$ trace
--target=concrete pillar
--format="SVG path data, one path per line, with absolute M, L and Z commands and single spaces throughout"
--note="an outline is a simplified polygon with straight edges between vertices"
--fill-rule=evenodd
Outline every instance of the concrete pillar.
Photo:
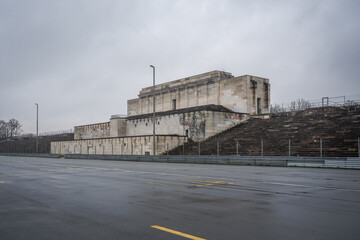
M 239 153 L 239 144 L 237 140 L 236 142 L 236 154 L 238 157 Z
M 320 138 L 320 156 L 322 159 L 323 155 L 323 149 L 322 142 L 322 138 Z
M 289 138 L 289 142 L 288 153 L 289 158 L 291 155 L 291 141 Z

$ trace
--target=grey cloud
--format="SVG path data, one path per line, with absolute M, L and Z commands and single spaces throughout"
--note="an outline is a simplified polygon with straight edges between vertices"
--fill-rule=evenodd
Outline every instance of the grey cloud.
M 252 74 L 270 78 L 273 102 L 287 102 L 300 97 L 313 99 L 328 95 L 357 94 L 360 88 L 359 73 L 359 13 L 360 5 L 357 1 L 151 1 L 0 1 L 0 119 L 16 118 L 23 124 L 25 132 L 34 131 L 34 102 L 40 103 L 41 131 L 67 129 L 79 124 L 107 121 L 111 114 L 126 113 L 126 100 L 136 97 L 141 88 L 151 85 L 151 71 L 149 63 L 157 66 L 157 82 L 164 82 L 216 69 L 228 71 L 235 75 Z

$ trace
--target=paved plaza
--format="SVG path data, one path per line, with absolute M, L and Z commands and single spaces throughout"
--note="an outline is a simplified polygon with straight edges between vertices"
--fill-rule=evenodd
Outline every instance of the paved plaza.
M 360 234 L 360 170 L 353 170 L 283 167 L 235 166 L 196 164 L 151 163 L 137 162 L 89 160 L 78 160 L 0 156 L 0 240 L 21 239 L 68 239 L 160 239 L 287 239 L 357 239 Z

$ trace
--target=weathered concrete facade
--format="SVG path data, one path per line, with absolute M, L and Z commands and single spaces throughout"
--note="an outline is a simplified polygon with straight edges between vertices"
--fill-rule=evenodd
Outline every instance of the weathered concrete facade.
M 211 105 L 205 105 L 205 106 L 183 109 L 169 111 L 157 113 L 156 122 L 156 134 L 168 134 L 185 135 L 195 141 L 201 141 L 248 119 L 248 114 L 235 113 L 221 106 Z M 131 116 L 127 118 L 127 136 L 136 136 L 144 134 L 152 134 L 153 124 L 152 114 L 141 115 Z
M 129 155 L 153 155 L 152 140 L 152 136 L 150 135 L 148 136 L 118 137 L 112 138 L 105 138 L 93 139 L 81 140 L 67 141 L 51 142 L 51 154 L 96 154 Z M 180 145 L 187 141 L 187 138 L 183 136 L 167 135 L 157 135 L 155 139 L 155 143 L 156 149 L 157 154 L 164 153 L 168 150 Z
M 94 139 L 98 138 L 115 137 L 121 137 L 126 136 L 126 118 L 124 117 L 120 117 L 116 115 L 113 115 L 110 120 L 109 122 L 85 125 L 77 126 L 74 127 L 74 138 L 75 140 L 86 139 Z
M 87 139 L 100 138 L 109 137 L 110 135 L 110 124 L 109 122 L 105 122 L 103 123 L 91 124 L 87 125 L 77 126 L 74 127 L 74 139 Z
M 181 144 L 189 138 L 195 141 L 202 141 L 237 124 L 247 120 L 250 114 L 268 113 L 270 104 L 270 87 L 268 79 L 248 75 L 236 77 L 229 73 L 218 71 L 210 72 L 158 85 L 155 86 L 155 93 L 156 115 L 155 121 L 156 137 L 156 154 L 164 153 L 168 148 L 173 148 Z M 128 100 L 128 116 L 113 115 L 109 122 L 79 126 L 74 127 L 74 141 L 55 142 L 51 144 L 51 152 L 61 154 L 67 153 L 96 154 L 152 154 L 152 140 L 151 136 L 153 132 L 153 87 L 141 89 L 138 99 Z
M 252 114 L 269 113 L 270 103 L 270 85 L 268 79 L 247 75 L 236 77 L 229 73 L 217 71 L 210 72 L 161 84 L 155 86 L 155 99 L 156 111 L 166 111 L 212 104 L 223 106 L 235 112 L 247 113 Z M 128 116 L 151 113 L 153 110 L 153 87 L 148 87 L 141 90 L 137 99 L 128 100 Z

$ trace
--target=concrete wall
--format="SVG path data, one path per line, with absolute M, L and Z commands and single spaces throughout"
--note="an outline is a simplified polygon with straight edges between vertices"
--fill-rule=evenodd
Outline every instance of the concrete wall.
M 238 77 L 234 77 L 229 73 L 218 71 L 211 72 L 158 85 L 155 86 L 155 98 L 156 112 L 167 111 L 169 110 L 186 108 L 210 104 L 221 105 L 233 111 L 253 114 L 257 114 L 257 108 L 258 98 L 260 98 L 260 108 L 262 113 L 268 113 L 270 104 L 270 87 L 268 79 L 247 75 Z M 131 116 L 150 113 L 153 111 L 153 96 L 152 87 L 144 88 L 140 91 L 139 98 L 128 101 L 128 116 Z
M 110 135 L 110 122 L 106 122 L 104 123 L 100 123 L 87 125 L 77 126 L 74 127 L 74 138 L 75 140 L 80 139 L 87 139 L 100 138 L 109 137 Z
M 126 119 L 124 118 L 111 118 L 109 122 L 102 123 L 77 126 L 74 127 L 74 139 L 76 140 L 87 139 L 102 138 L 115 137 L 119 137 L 126 136 Z
M 51 142 L 51 154 L 103 154 L 112 155 L 110 154 L 119 155 L 140 155 L 153 154 L 153 148 L 152 144 L 153 136 L 138 136 L 136 137 L 125 137 L 111 138 L 95 139 L 81 140 L 67 141 Z M 168 147 L 169 150 L 175 147 L 184 143 L 187 139 L 186 137 L 178 136 L 156 136 L 155 140 L 156 144 L 156 150 L 157 154 L 166 153 Z
M 111 118 L 110 121 L 110 137 L 121 137 L 126 136 L 126 119 L 124 118 Z
M 188 134 L 191 139 L 195 141 L 200 141 L 225 130 L 243 121 L 247 120 L 248 116 L 249 115 L 236 113 L 226 112 L 204 111 L 193 111 L 195 112 L 179 113 L 156 117 L 156 134 L 166 135 L 167 134 L 184 135 Z M 151 117 L 129 120 L 126 121 L 127 136 L 148 135 L 152 134 L 153 130 L 153 119 Z

